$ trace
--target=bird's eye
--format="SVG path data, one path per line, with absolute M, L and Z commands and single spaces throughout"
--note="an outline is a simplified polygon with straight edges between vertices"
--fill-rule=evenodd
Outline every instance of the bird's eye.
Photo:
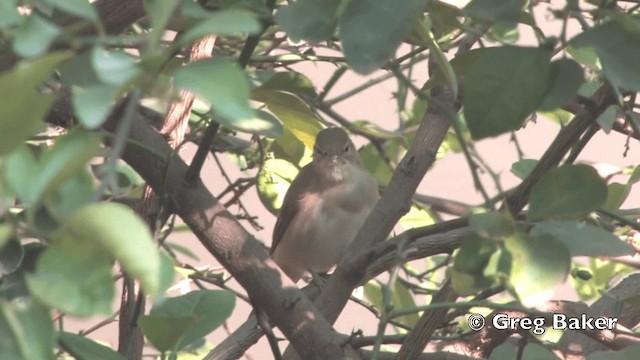
M 350 148 L 350 144 L 348 143 L 347 143 L 344 148 L 344 153 L 347 153 L 348 152 Z

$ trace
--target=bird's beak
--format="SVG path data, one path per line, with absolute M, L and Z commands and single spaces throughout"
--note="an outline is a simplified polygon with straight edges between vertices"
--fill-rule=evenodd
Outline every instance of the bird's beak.
M 330 157 L 330 161 L 333 163 L 337 163 L 338 161 L 338 155 L 333 155 Z

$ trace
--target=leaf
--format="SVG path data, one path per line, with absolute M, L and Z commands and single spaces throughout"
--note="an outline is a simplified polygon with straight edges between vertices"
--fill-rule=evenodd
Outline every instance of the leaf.
M 257 33 L 261 30 L 261 26 L 254 13 L 246 10 L 230 9 L 213 12 L 205 18 L 189 29 L 178 39 L 178 43 L 183 45 L 191 43 L 205 36 L 213 34 L 222 36 L 229 35 L 235 35 L 241 33 L 253 34 Z
M 249 103 L 249 88 L 247 79 L 243 71 L 235 64 L 227 60 L 218 58 L 198 61 L 187 65 L 175 72 L 175 81 L 177 86 L 193 91 L 211 103 L 215 112 L 221 116 L 219 120 L 223 126 L 232 126 L 236 122 L 254 118 L 255 114 Z
M 411 293 L 404 284 L 403 282 L 399 281 L 395 281 L 393 290 L 392 294 L 392 301 L 394 308 L 402 308 L 406 309 L 415 308 L 416 304 Z M 416 312 L 411 314 L 401 316 L 397 318 L 398 321 L 413 328 L 419 320 L 419 314 Z
M 133 78 L 138 75 L 139 71 L 136 66 L 136 59 L 124 51 L 115 49 L 106 49 L 98 47 L 93 47 L 91 54 L 92 65 L 99 80 L 105 84 L 109 85 L 118 86 L 125 84 Z
M 473 66 L 484 54 L 488 48 L 481 48 L 477 49 L 473 49 L 456 56 L 449 62 L 454 72 L 458 77 L 462 76 L 466 76 Z M 445 75 L 442 69 L 438 67 L 434 75 L 430 77 L 423 89 L 429 89 L 437 86 L 446 84 L 448 80 Z
M 291 4 L 282 7 L 276 12 L 275 17 L 276 22 L 287 32 L 290 37 L 297 39 L 302 39 L 312 42 L 318 42 L 331 39 L 334 33 L 337 21 L 336 16 L 338 9 L 342 2 L 341 0 L 299 0 Z
M 463 101 L 464 107 L 464 115 L 473 138 L 478 139 L 499 135 L 505 132 L 516 130 L 521 126 L 523 122 L 538 106 L 544 97 L 547 86 L 549 67 L 549 52 L 544 49 L 506 46 L 486 49 L 481 58 L 476 61 L 466 78 L 465 89 Z
M 586 30 L 571 40 L 571 45 L 578 47 L 592 47 L 600 59 L 605 77 L 610 81 L 612 85 L 633 91 L 640 91 L 640 69 L 637 65 L 636 59 L 640 58 L 640 23 L 637 18 L 625 14 L 617 13 L 613 20 Z
M 15 68 L 0 75 L 0 97 L 3 101 L 3 105 L 0 109 L 0 133 L 4 136 L 0 144 L 0 155 L 5 155 L 16 147 L 37 130 L 53 101 L 52 94 L 39 94 L 36 89 L 43 81 L 47 79 L 55 68 L 62 62 L 69 58 L 71 54 L 67 52 L 63 53 L 52 53 L 34 60 L 19 63 Z
M 101 141 L 100 137 L 94 134 L 78 130 L 74 130 L 58 138 L 53 149 L 44 153 L 39 161 L 41 165 L 38 177 L 34 180 L 31 188 L 32 196 L 32 201 L 38 201 L 45 196 L 56 189 L 65 181 L 74 175 L 78 171 L 85 166 L 88 161 L 97 153 L 100 147 Z
M 72 103 L 76 115 L 80 123 L 88 130 L 94 130 L 103 125 L 111 111 L 114 104 L 118 89 L 109 85 L 97 85 L 84 88 L 74 87 L 72 89 L 73 98 Z
M 432 215 L 428 211 L 423 208 L 416 205 L 411 205 L 410 210 L 398 220 L 398 224 L 405 229 L 411 229 L 431 225 L 437 222 Z
M 95 196 L 95 179 L 86 169 L 80 169 L 70 178 L 63 182 L 53 194 L 47 198 L 45 204 L 53 217 L 62 221 L 78 209 L 92 201 Z
M 505 241 L 504 255 L 510 259 L 510 268 L 508 274 L 508 283 L 525 306 L 532 306 L 548 299 L 552 294 L 554 287 L 564 282 L 569 272 L 571 260 L 569 251 L 563 243 L 551 236 L 542 235 L 534 236 L 527 236 L 523 234 L 508 237 Z
M 571 120 L 573 118 L 573 114 L 562 109 L 558 108 L 554 110 L 549 112 L 537 112 L 538 114 L 551 121 L 557 124 L 562 126 L 568 124 Z
M 230 292 L 215 290 L 201 290 L 191 292 L 185 295 L 165 299 L 163 302 L 153 307 L 149 314 L 154 317 L 177 318 L 182 319 L 191 318 L 195 319 L 192 325 L 188 327 L 181 338 L 175 345 L 174 350 L 178 351 L 205 336 L 218 327 L 230 316 L 235 304 L 235 296 Z
M 453 268 L 451 270 L 450 274 L 454 291 L 461 296 L 470 295 L 489 286 L 493 283 L 492 279 L 487 278 L 484 274 L 486 268 L 489 264 L 490 260 L 494 255 L 498 249 L 498 243 L 494 240 L 485 238 L 475 234 L 471 234 L 465 237 L 459 250 L 455 255 Z
M 302 98 L 315 98 L 317 95 L 313 84 L 309 78 L 302 74 L 294 71 L 289 71 L 285 72 L 278 72 L 273 75 L 258 88 L 261 90 L 272 90 L 290 93 Z
M 19 28 L 15 30 L 13 40 L 11 43 L 14 51 L 19 55 L 26 58 L 34 58 L 44 54 L 57 37 L 61 34 L 61 30 L 55 25 L 36 14 L 32 14 L 26 18 Z
M 139 280 L 145 293 L 153 297 L 159 296 L 163 291 L 160 278 L 161 262 L 158 249 L 146 224 L 129 208 L 121 204 L 104 202 L 91 204 L 79 209 L 71 215 L 63 225 L 58 236 L 72 238 L 79 242 L 86 242 L 97 245 L 105 253 L 109 254 L 119 262 L 128 274 Z
M 605 182 L 592 167 L 585 165 L 569 165 L 550 170 L 531 189 L 529 211 L 526 217 L 530 220 L 535 220 L 547 218 L 578 218 L 587 214 L 604 204 L 607 194 L 607 188 Z
M 538 162 L 538 160 L 532 159 L 522 159 L 512 164 L 511 168 L 511 172 L 521 180 L 525 179 L 531 172 L 534 169 Z
M 22 202 L 27 203 L 31 202 L 33 198 L 32 188 L 35 181 L 39 175 L 39 163 L 28 145 L 23 145 L 11 153 L 4 161 L 3 167 L 6 184 Z
M 464 10 L 469 16 L 491 22 L 495 22 L 511 26 L 515 26 L 518 22 L 526 2 L 525 0 L 474 0 L 466 6 Z
M 299 171 L 298 167 L 283 159 L 267 159 L 262 165 L 258 173 L 256 185 L 259 197 L 263 205 L 273 214 L 277 214 L 282 205 L 286 193 L 291 183 L 295 178 Z
M 409 34 L 411 29 L 422 13 L 425 2 L 421 0 L 390 1 L 384 0 L 352 0 L 347 3 L 339 21 L 340 34 L 345 55 L 350 66 L 358 73 L 367 74 L 378 68 L 389 60 L 405 37 Z
M 574 98 L 578 90 L 584 82 L 584 76 L 582 68 L 574 61 L 570 59 L 561 59 L 552 62 L 550 66 L 549 79 L 549 86 L 542 103 L 538 106 L 538 110 L 553 110 L 564 105 Z
M 0 337 L 2 345 L 2 359 L 49 360 L 53 359 L 54 338 L 55 339 L 53 324 L 48 310 L 42 305 L 29 298 L 25 297 L 9 302 L 0 297 Z
M 191 316 L 179 317 L 144 315 L 138 320 L 142 331 L 156 349 L 161 352 L 165 352 L 175 347 L 177 343 L 187 330 L 195 322 L 195 317 Z
M 58 341 L 66 351 L 76 359 L 80 359 L 121 360 L 126 360 L 123 356 L 114 350 L 108 347 L 98 343 L 87 337 L 63 331 L 64 332 L 60 332 Z
M 35 272 L 27 276 L 27 285 L 32 294 L 42 302 L 67 314 L 79 316 L 88 316 L 96 314 L 109 314 L 112 310 L 112 302 L 115 295 L 114 281 L 111 258 L 105 251 L 87 238 L 74 237 L 66 234 L 57 234 L 53 242 L 38 259 Z
M 87 87 L 97 85 L 100 81 L 92 63 L 93 61 L 93 51 L 86 51 L 75 56 L 61 66 L 59 70 L 60 76 L 64 83 L 72 87 L 76 86 L 83 87 Z
M 258 88 L 252 92 L 252 99 L 256 101 L 263 102 L 271 112 L 275 114 L 284 124 L 287 130 L 289 131 L 308 148 L 313 148 L 315 141 L 315 137 L 319 131 L 324 129 L 318 117 L 301 99 L 294 95 L 278 91 L 269 90 L 265 90 Z
M 97 13 L 94 8 L 89 1 L 85 0 L 45 0 L 45 2 L 53 6 L 70 14 L 76 15 L 90 20 L 96 22 L 98 21 L 98 17 Z
M 20 15 L 18 11 L 14 0 L 0 0 L 0 29 L 6 29 L 10 27 L 18 24 L 22 21 L 22 17 Z
M 602 208 L 608 211 L 615 211 L 619 209 L 624 202 L 628 196 L 630 192 L 630 186 L 628 185 L 613 182 L 607 185 L 607 197 L 605 202 L 602 206 Z
M 469 217 L 469 226 L 474 232 L 484 238 L 498 239 L 513 234 L 516 230 L 516 225 L 514 220 L 508 212 L 486 212 L 488 213 L 474 214 Z
M 550 235 L 561 241 L 566 245 L 570 252 L 571 256 L 610 257 L 630 255 L 635 252 L 632 246 L 600 227 L 573 221 L 545 221 L 535 225 L 530 234 L 535 236 L 545 234 Z

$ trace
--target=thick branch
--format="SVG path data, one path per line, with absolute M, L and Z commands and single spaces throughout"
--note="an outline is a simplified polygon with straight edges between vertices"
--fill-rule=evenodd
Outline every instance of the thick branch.
M 162 136 L 146 123 L 145 119 L 139 116 L 133 123 L 130 135 L 130 142 L 123 154 L 123 159 L 130 165 L 151 185 L 154 190 L 169 199 L 175 211 L 190 228 L 204 246 L 237 280 L 247 291 L 252 300 L 267 313 L 305 359 L 337 359 L 358 358 L 357 354 L 348 346 L 340 346 L 343 341 L 310 302 L 269 257 L 263 245 L 244 229 L 236 220 L 214 197 L 201 182 L 191 186 L 185 186 L 183 179 L 188 167 L 173 151 Z M 48 123 L 66 123 L 61 117 L 70 113 L 68 98 L 63 97 L 48 117 Z M 116 111 L 104 127 L 109 132 L 116 128 L 120 110 Z

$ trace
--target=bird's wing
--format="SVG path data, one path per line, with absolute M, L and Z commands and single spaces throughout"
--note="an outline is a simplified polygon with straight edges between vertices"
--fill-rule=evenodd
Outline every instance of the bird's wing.
M 301 197 L 303 190 L 308 188 L 314 177 L 312 173 L 312 164 L 308 164 L 307 166 L 303 167 L 298 175 L 291 184 L 284 199 L 282 208 L 280 210 L 273 232 L 270 254 L 273 254 L 275 250 L 285 233 L 291 222 L 297 214 L 299 212 Z M 296 195 L 298 199 L 293 199 Z

